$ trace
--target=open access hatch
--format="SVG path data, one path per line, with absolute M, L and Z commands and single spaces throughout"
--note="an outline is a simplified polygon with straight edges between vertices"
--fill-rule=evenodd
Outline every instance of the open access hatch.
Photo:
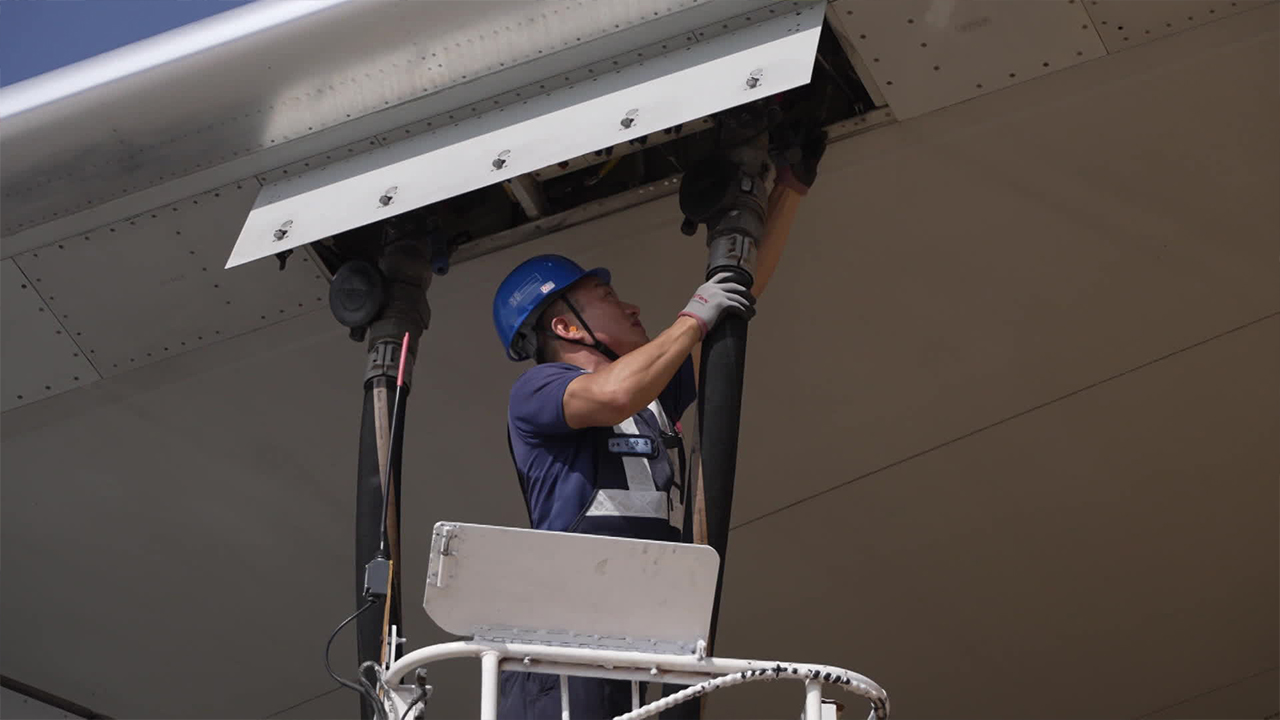
M 684 169 L 742 137 L 735 125 L 744 111 L 765 109 L 774 124 L 809 116 L 828 127 L 866 116 L 876 105 L 854 68 L 842 42 L 824 20 L 825 3 L 814 3 L 669 52 L 628 53 L 628 58 L 602 61 L 580 82 L 544 92 L 547 82 L 534 83 L 495 99 L 491 110 L 451 123 L 447 116 L 418 122 L 407 138 L 315 170 L 280 178 L 262 189 L 228 262 L 228 267 L 273 255 L 283 258 L 294 248 L 308 245 L 332 274 L 345 260 L 375 257 L 381 245 L 407 233 L 429 233 L 441 238 L 438 272 L 446 271 L 449 263 L 472 258 L 676 192 Z

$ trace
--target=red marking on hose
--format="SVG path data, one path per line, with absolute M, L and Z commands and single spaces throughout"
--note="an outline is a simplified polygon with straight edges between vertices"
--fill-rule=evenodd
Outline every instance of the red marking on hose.
M 404 374 L 410 338 L 409 332 L 406 332 L 402 344 L 402 350 L 399 365 L 397 386 L 403 386 L 404 382 Z

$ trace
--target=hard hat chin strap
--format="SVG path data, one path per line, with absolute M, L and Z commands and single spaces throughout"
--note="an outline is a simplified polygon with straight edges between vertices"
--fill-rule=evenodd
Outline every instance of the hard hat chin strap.
M 586 332 L 592 338 L 592 343 L 587 343 L 567 338 L 561 337 L 553 331 L 547 333 L 552 336 L 564 341 L 593 349 L 599 352 L 612 362 L 618 360 L 619 356 L 607 346 L 598 340 L 589 325 L 565 294 L 559 298 L 570 310 Z

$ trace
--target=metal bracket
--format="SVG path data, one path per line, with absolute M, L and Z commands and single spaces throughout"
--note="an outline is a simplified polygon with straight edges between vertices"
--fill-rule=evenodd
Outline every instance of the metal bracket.
M 398 635 L 398 625 L 392 624 L 389 631 L 387 644 L 388 650 L 384 669 L 389 669 L 394 663 L 397 658 L 397 654 L 399 650 L 406 642 L 408 638 Z
M 366 367 L 365 382 L 375 377 L 384 376 L 391 379 L 393 384 L 398 373 L 402 341 L 389 339 L 375 343 L 368 353 Z M 405 370 L 405 384 L 411 387 L 413 362 L 407 362 Z
M 446 525 L 441 527 L 437 534 L 440 539 L 439 561 L 436 570 L 436 574 L 434 578 L 434 583 L 437 588 L 443 588 L 446 571 L 445 558 L 452 556 L 454 548 L 450 547 L 455 536 L 453 526 Z M 428 578 L 429 583 L 433 578 Z
M 546 213 L 546 201 L 539 182 L 527 174 L 523 174 L 504 182 L 505 187 L 520 206 L 530 220 L 535 220 L 543 217 Z

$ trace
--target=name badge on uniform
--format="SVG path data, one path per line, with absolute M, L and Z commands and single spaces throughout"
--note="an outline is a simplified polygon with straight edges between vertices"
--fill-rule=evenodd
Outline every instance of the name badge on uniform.
M 643 436 L 615 436 L 608 439 L 607 446 L 610 453 L 632 456 L 639 456 L 651 458 L 657 457 L 657 452 L 651 439 Z

